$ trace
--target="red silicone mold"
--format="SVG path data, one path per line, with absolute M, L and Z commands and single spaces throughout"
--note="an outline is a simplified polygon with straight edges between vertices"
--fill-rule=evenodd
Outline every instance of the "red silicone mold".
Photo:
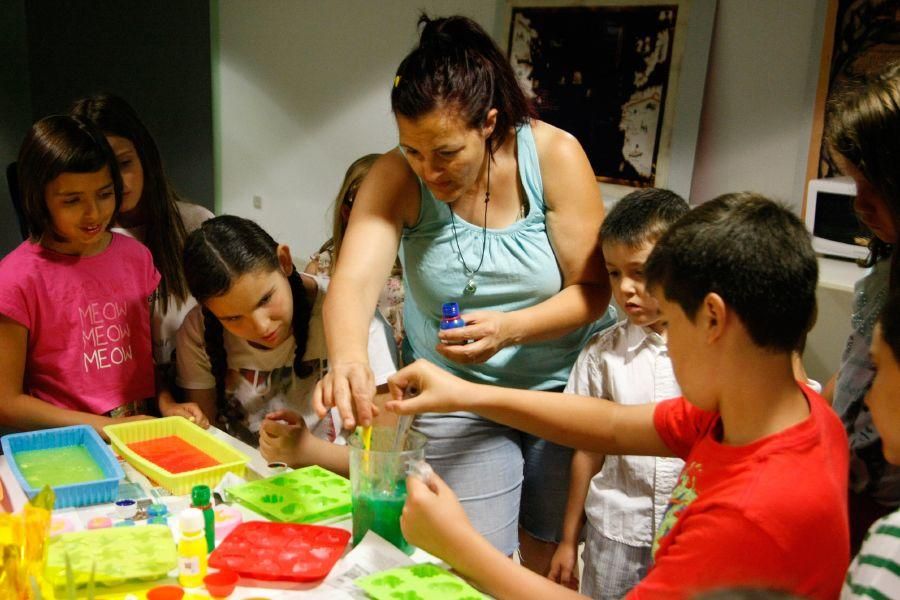
M 214 550 L 209 559 L 210 567 L 232 571 L 244 576 L 262 580 L 313 581 L 323 579 L 342 555 L 351 535 L 349 530 L 313 525 L 254 521 L 242 523 Z

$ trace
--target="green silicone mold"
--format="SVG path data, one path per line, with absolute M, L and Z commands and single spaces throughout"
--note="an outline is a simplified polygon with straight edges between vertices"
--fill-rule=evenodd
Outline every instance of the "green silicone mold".
M 45 573 L 48 580 L 59 589 L 66 585 L 66 554 L 70 562 L 76 586 L 80 587 L 88 585 L 92 571 L 95 585 L 113 586 L 128 582 L 151 581 L 165 577 L 176 565 L 176 548 L 170 529 L 164 525 L 143 525 L 131 527 L 120 527 L 68 533 L 51 538 Z
M 262 515 L 276 522 L 308 523 L 346 514 L 351 511 L 351 488 L 349 480 L 317 466 L 310 466 L 261 480 L 253 481 L 226 489 L 229 496 Z
M 374 600 L 482 600 L 486 597 L 457 576 L 435 565 L 429 564 L 421 564 L 413 566 L 402 567 L 357 578 L 354 583 L 363 590 Z

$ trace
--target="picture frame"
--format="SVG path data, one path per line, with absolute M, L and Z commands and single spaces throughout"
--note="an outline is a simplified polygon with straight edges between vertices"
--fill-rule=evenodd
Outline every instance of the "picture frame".
M 806 216 L 807 189 L 809 180 L 837 175 L 837 170 L 825 150 L 824 136 L 827 125 L 827 104 L 830 97 L 851 77 L 862 75 L 878 70 L 888 61 L 900 60 L 900 16 L 897 12 L 895 4 L 874 0 L 829 0 L 826 16 L 814 110 L 803 197 L 802 214 Z
M 663 187 L 689 198 L 716 4 L 715 0 L 507 0 L 503 24 L 510 61 L 521 83 L 535 103 L 540 118 L 575 135 L 586 151 L 604 197 L 619 198 L 639 187 Z

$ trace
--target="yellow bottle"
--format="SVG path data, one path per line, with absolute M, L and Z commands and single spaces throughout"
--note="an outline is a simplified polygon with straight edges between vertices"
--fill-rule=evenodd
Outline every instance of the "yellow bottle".
M 178 559 L 178 581 L 184 587 L 200 587 L 207 572 L 207 545 L 204 532 L 205 528 L 204 516 L 201 510 L 194 508 L 184 509 L 179 516 L 180 538 L 177 549 Z

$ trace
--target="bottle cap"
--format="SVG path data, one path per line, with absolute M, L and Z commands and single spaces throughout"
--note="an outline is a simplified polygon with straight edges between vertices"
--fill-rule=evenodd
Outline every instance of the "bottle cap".
M 206 485 L 198 485 L 193 487 L 191 496 L 192 498 L 192 505 L 197 506 L 206 506 L 210 504 L 211 492 L 210 488 Z
M 203 514 L 201 510 L 194 508 L 188 508 L 181 512 L 179 516 L 179 528 L 182 535 L 193 532 L 202 532 L 205 528 L 205 523 Z
M 447 302 L 442 305 L 442 312 L 443 318 L 455 318 L 459 316 L 459 307 L 458 303 L 454 302 Z
M 150 505 L 147 509 L 147 513 L 149 517 L 160 517 L 165 516 L 168 512 L 168 508 L 163 504 L 156 503 Z

